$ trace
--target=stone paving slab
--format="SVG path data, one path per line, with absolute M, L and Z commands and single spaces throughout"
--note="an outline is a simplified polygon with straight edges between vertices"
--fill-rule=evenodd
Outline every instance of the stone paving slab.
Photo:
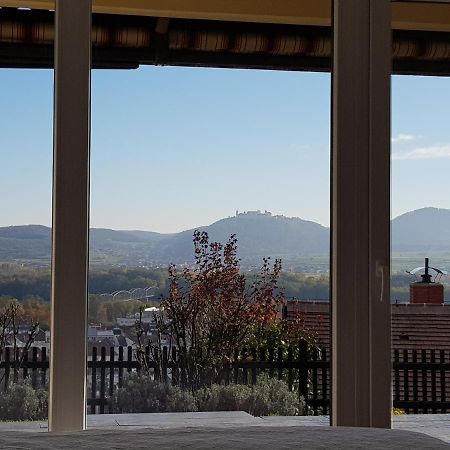
M 261 422 L 261 418 L 255 417 L 243 411 L 229 412 L 201 412 L 179 413 L 153 413 L 108 415 L 109 417 L 105 417 L 106 415 L 99 415 L 88 417 L 88 427 L 93 428 L 107 426 L 114 421 L 116 426 L 137 427 L 143 427 L 168 428 L 181 427 L 240 426 L 248 426 Z
M 39 422 L 37 421 L 27 422 L 29 421 L 22 421 L 20 422 L 0 422 L 0 431 L 14 431 L 37 432 L 48 431 L 48 425 L 46 421 Z
M 160 413 L 87 415 L 87 428 L 93 430 L 97 429 L 108 430 L 153 428 L 158 429 L 202 428 L 269 427 L 296 427 L 300 426 L 317 427 L 329 427 L 329 416 L 278 416 L 254 417 L 242 411 L 228 411 L 224 412 Z M 403 415 L 393 416 L 393 429 L 420 432 L 439 439 L 450 444 L 450 414 L 422 415 Z M 0 431 L 12 431 L 43 432 L 47 431 L 47 422 L 0 422 Z
M 448 450 L 448 445 L 441 441 L 423 434 L 400 430 L 392 430 L 368 428 L 337 427 L 311 427 L 307 426 L 287 427 L 234 426 L 225 428 L 211 427 L 199 427 L 161 429 L 145 427 L 134 429 L 119 427 L 112 429 L 91 429 L 83 432 L 61 433 L 37 433 L 5 432 L 0 433 L 0 449 L 47 450 L 51 449 L 68 450 L 80 449 L 89 450 L 133 449 L 137 450 L 153 448 L 160 450 L 272 450 L 290 449 L 323 450 Z
M 406 431 L 410 431 L 422 433 L 442 440 L 450 444 L 450 414 L 442 414 L 430 415 L 419 414 L 417 415 L 397 415 L 393 416 L 393 428 Z M 261 418 L 266 422 L 266 426 L 329 426 L 330 422 L 329 416 L 276 416 L 272 417 L 265 417 Z
M 143 427 L 136 429 L 117 427 L 113 429 L 91 429 L 83 432 L 61 433 L 35 433 L 5 432 L 0 433 L 0 449 L 47 450 L 51 449 L 68 450 L 80 449 L 93 450 L 129 449 L 146 450 L 153 448 L 160 450 L 272 450 L 290 449 L 321 450 L 448 450 L 448 445 L 441 441 L 423 434 L 400 430 L 392 430 L 368 428 L 334 427 L 311 427 L 307 426 L 287 427 L 234 426 L 225 428 L 211 427 L 199 427 L 162 429 Z

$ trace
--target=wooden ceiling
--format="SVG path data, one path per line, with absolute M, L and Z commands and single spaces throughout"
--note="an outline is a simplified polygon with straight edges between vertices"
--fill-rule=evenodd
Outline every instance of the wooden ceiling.
M 285 0 L 281 1 L 265 0 L 93 0 L 93 12 L 115 14 L 178 18 L 218 20 L 248 22 L 329 26 L 331 25 L 331 0 Z M 402 1 L 392 3 L 392 25 L 394 29 L 432 31 L 450 31 L 450 4 L 406 2 Z M 42 0 L 0 0 L 0 6 L 19 7 L 39 9 L 54 9 L 54 1 Z
M 93 0 L 93 68 L 135 68 L 142 64 L 292 70 L 331 71 L 331 0 L 287 0 L 281 1 L 263 0 Z M 402 2 L 392 4 L 393 30 L 393 73 L 450 76 L 450 4 L 439 4 Z M 53 67 L 53 14 L 54 2 L 46 0 L 0 0 L 0 51 L 0 67 Z M 241 45 L 244 37 L 248 45 Z M 17 8 L 31 9 L 26 11 Z

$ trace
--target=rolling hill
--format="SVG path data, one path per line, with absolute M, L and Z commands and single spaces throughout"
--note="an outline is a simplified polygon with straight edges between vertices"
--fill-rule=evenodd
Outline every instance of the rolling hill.
M 249 263 L 256 258 L 260 261 L 263 256 L 285 257 L 291 255 L 326 254 L 328 250 L 329 230 L 319 224 L 297 218 L 291 218 L 263 214 L 249 213 L 220 220 L 208 226 L 197 228 L 203 231 L 207 231 L 211 240 L 225 242 L 232 234 L 236 234 L 238 239 L 239 256 Z M 91 259 L 128 264 L 144 263 L 165 264 L 172 262 L 177 263 L 193 261 L 192 237 L 194 229 L 172 234 L 164 234 L 141 231 L 121 231 L 93 228 L 90 232 L 90 243 Z M 51 229 L 40 225 L 0 227 L 0 261 L 43 260 L 50 258 Z
M 329 252 L 329 229 L 317 223 L 297 218 L 291 218 L 263 213 L 249 212 L 220 220 L 208 226 L 199 227 L 200 230 L 208 231 L 211 240 L 225 242 L 231 234 L 237 234 L 239 255 L 245 265 L 259 264 L 263 256 L 280 257 L 287 261 L 300 257 L 315 255 L 327 256 Z M 169 234 L 141 231 L 124 231 L 93 228 L 90 232 L 90 241 L 91 261 L 133 265 L 140 264 L 161 264 L 191 262 L 193 253 L 192 248 L 192 235 L 194 230 L 187 230 L 179 233 Z M 450 251 L 450 209 L 423 208 L 399 216 L 392 221 L 392 232 L 393 250 L 399 252 Z M 39 225 L 0 227 L 0 262 L 21 261 L 33 261 L 47 263 L 50 259 L 51 228 Z
M 392 239 L 394 251 L 423 252 L 427 252 L 446 251 L 450 250 L 450 209 L 441 209 L 429 207 L 405 213 L 392 221 Z

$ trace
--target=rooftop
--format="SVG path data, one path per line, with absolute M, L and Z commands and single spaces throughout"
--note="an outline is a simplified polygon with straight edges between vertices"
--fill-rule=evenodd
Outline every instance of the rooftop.
M 392 314 L 392 349 L 412 349 L 421 350 L 425 349 L 444 350 L 450 350 L 450 304 L 438 305 L 401 303 L 403 304 L 392 304 L 391 308 Z M 316 339 L 319 345 L 328 349 L 330 345 L 330 304 L 326 302 L 298 301 L 288 301 L 287 308 L 288 319 L 299 318 L 302 322 L 304 330 Z

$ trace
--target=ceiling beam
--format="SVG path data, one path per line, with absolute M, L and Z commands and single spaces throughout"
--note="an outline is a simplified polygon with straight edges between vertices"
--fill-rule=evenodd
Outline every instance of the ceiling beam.
M 392 6 L 392 29 L 426 31 L 450 31 L 450 4 L 436 3 L 394 3 Z
M 93 0 L 93 12 L 160 17 L 254 22 L 330 26 L 331 22 L 331 0 L 319 0 L 298 2 L 297 0 L 287 0 L 276 2 L 268 0 L 133 0 Z M 432 31 L 450 31 L 450 3 L 435 3 L 397 2 L 392 4 L 392 29 Z M 54 1 L 48 0 L 0 0 L 0 6 L 18 7 L 40 9 L 54 9 Z
M 217 20 L 296 24 L 315 25 L 330 25 L 331 0 L 319 0 L 298 2 L 297 0 L 285 0 L 281 2 L 275 2 L 271 0 L 149 0 L 93 0 L 93 12 L 105 13 L 136 15 L 176 18 L 203 19 Z M 0 0 L 0 6 L 21 7 L 40 9 L 54 9 L 54 1 L 36 0 Z

